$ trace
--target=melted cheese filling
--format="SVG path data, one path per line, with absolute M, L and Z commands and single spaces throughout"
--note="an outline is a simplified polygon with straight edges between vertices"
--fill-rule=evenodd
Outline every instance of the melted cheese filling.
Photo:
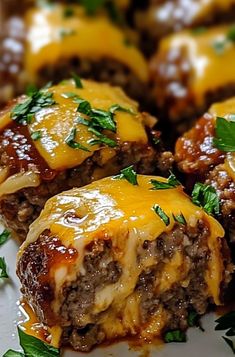
M 205 95 L 208 91 L 217 89 L 234 83 L 235 79 L 235 68 L 233 64 L 235 56 L 235 44 L 227 39 L 227 35 L 232 26 L 218 26 L 207 30 L 201 34 L 194 34 L 190 31 L 185 31 L 169 37 L 162 41 L 160 48 L 160 52 L 169 52 L 169 50 L 180 49 L 186 50 L 187 57 L 192 67 L 192 73 L 190 78 L 189 89 L 193 92 L 196 101 L 199 105 L 204 103 Z M 220 45 L 223 48 L 219 49 Z
M 147 81 L 148 77 L 148 73 L 147 64 L 142 54 L 133 46 L 127 46 L 125 43 L 125 34 L 117 27 L 113 25 L 109 19 L 101 14 L 94 17 L 86 16 L 84 9 L 77 6 L 71 6 L 75 15 L 68 17 L 64 16 L 65 6 L 57 4 L 58 5 L 32 9 L 27 13 L 25 21 L 28 29 L 27 34 L 27 48 L 25 58 L 25 66 L 28 76 L 31 81 L 36 79 L 39 70 L 43 67 L 49 65 L 55 65 L 62 59 L 70 59 L 74 57 L 96 60 L 104 58 L 109 58 L 117 61 L 128 67 L 140 80 Z
M 137 253 L 145 240 L 154 240 L 164 232 L 170 232 L 174 225 L 173 213 L 176 215 L 182 213 L 190 225 L 196 224 L 199 219 L 205 220 L 210 228 L 210 235 L 207 240 L 211 255 L 205 275 L 205 279 L 208 287 L 208 296 L 212 296 L 216 304 L 220 304 L 220 286 L 223 275 L 223 266 L 218 239 L 224 237 L 224 231 L 218 222 L 198 207 L 194 206 L 190 200 L 183 192 L 181 187 L 167 190 L 151 190 L 150 179 L 166 180 L 159 177 L 151 177 L 138 175 L 139 186 L 134 186 L 125 180 L 106 178 L 91 184 L 83 188 L 75 189 L 62 193 L 50 199 L 46 204 L 40 216 L 31 226 L 27 239 L 20 249 L 19 257 L 30 243 L 36 241 L 41 232 L 49 228 L 52 234 L 58 236 L 63 245 L 73 247 L 78 251 L 76 266 L 66 265 L 66 275 L 61 266 L 51 277 L 55 283 L 55 299 L 52 305 L 53 310 L 58 314 L 63 300 L 62 290 L 64 284 L 75 280 L 78 273 L 84 274 L 83 261 L 86 245 L 94 239 L 112 239 L 114 259 L 119 262 L 122 267 L 122 274 L 118 282 L 107 286 L 96 292 L 94 308 L 91 308 L 90 315 L 84 316 L 84 323 L 88 323 L 92 318 L 92 314 L 102 313 L 99 322 L 108 338 L 124 336 L 128 333 L 134 334 L 138 332 L 142 338 L 149 339 L 160 332 L 169 317 L 162 307 L 147 324 L 139 324 L 140 319 L 138 305 L 140 297 L 135 289 L 140 273 L 147 268 L 157 263 L 154 257 L 137 259 Z M 176 282 L 186 287 L 188 283 L 187 276 L 189 266 L 181 251 L 177 251 L 165 265 L 160 277 L 155 281 L 155 289 L 159 294 L 167 290 Z M 171 220 L 168 227 L 152 209 L 154 204 L 158 204 Z M 71 223 L 64 216 L 70 212 L 79 217 L 79 222 Z
M 41 139 L 34 142 L 37 150 L 47 163 L 50 168 L 56 170 L 62 170 L 74 167 L 79 165 L 97 150 L 102 151 L 102 160 L 103 164 L 115 155 L 115 151 L 107 146 L 102 148 L 98 145 L 89 146 L 89 140 L 98 138 L 94 134 L 89 131 L 87 126 L 77 123 L 78 116 L 87 117 L 77 112 L 78 104 L 71 98 L 66 98 L 65 93 L 72 93 L 89 102 L 92 108 L 108 111 L 111 106 L 118 103 L 122 108 L 130 109 L 134 114 L 122 111 L 115 111 L 114 118 L 117 125 L 117 131 L 114 138 L 119 142 L 132 142 L 147 143 L 147 136 L 144 125 L 144 118 L 138 111 L 138 106 L 136 102 L 128 98 L 120 88 L 116 87 L 112 87 L 107 84 L 97 83 L 92 81 L 82 80 L 83 88 L 76 88 L 72 80 L 54 87 L 47 90 L 52 92 L 56 104 L 42 109 L 36 113 L 32 123 L 28 124 L 30 133 L 40 131 L 41 135 Z M 75 140 L 91 151 L 85 151 L 81 149 L 73 149 L 66 143 L 66 139 L 69 135 L 73 127 L 77 129 Z M 3 128 L 12 121 L 9 110 L 1 118 L 0 123 L 0 127 Z M 107 136 L 110 136 L 110 132 L 107 132 Z

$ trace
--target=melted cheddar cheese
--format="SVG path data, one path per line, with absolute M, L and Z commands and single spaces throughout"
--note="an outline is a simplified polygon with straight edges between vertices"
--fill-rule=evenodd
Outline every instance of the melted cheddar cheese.
M 94 60 L 101 60 L 104 58 L 109 58 L 119 62 L 126 66 L 142 81 L 147 81 L 148 77 L 147 63 L 142 55 L 135 46 L 127 46 L 125 43 L 125 34 L 119 28 L 112 24 L 108 18 L 101 14 L 94 17 L 90 17 L 85 14 L 85 10 L 81 7 L 76 6 L 72 6 L 74 15 L 70 17 L 64 17 L 65 6 L 57 4 L 56 5 L 32 9 L 28 12 L 25 19 L 27 30 L 26 50 L 25 59 L 25 66 L 27 74 L 31 82 L 37 78 L 39 70 L 43 67 L 49 65 L 54 65 L 62 59 L 68 59 L 76 57 Z
M 60 194 L 48 200 L 40 216 L 31 226 L 27 239 L 20 249 L 19 258 L 30 243 L 34 242 L 44 230 L 49 229 L 52 235 L 57 236 L 65 247 L 74 247 L 78 253 L 76 264 L 65 263 L 50 272 L 51 277 L 55 291 L 55 299 L 52 305 L 53 311 L 58 315 L 63 297 L 62 291 L 64 285 L 75 280 L 78 273 L 84 274 L 83 261 L 86 245 L 95 240 L 107 238 L 112 240 L 114 259 L 119 262 L 122 267 L 122 274 L 118 282 L 107 286 L 97 291 L 94 306 L 90 312 L 91 316 L 103 312 L 100 323 L 108 335 L 124 336 L 128 333 L 139 331 L 139 312 L 136 306 L 139 300 L 139 296 L 135 289 L 140 273 L 144 270 L 156 263 L 156 257 L 143 257 L 138 261 L 137 253 L 145 240 L 153 241 L 164 232 L 170 232 L 175 224 L 173 216 L 182 213 L 189 224 L 194 227 L 201 218 L 210 228 L 210 234 L 208 238 L 208 246 L 211 254 L 205 276 L 208 287 L 208 296 L 212 297 L 216 304 L 220 304 L 220 287 L 223 277 L 223 262 L 221 258 L 219 238 L 224 236 L 224 230 L 215 219 L 207 215 L 201 208 L 194 206 L 181 187 L 167 190 L 151 190 L 150 179 L 166 180 L 162 178 L 138 175 L 138 186 L 132 185 L 124 179 L 106 178 L 79 189 L 74 189 Z M 189 266 L 182 253 L 179 249 L 167 263 L 156 283 L 156 291 L 160 294 L 169 289 L 175 283 L 181 283 L 183 287 L 187 287 Z M 152 209 L 155 204 L 159 205 L 171 220 L 168 227 Z M 154 329 L 150 322 L 142 327 L 143 331 L 138 333 L 145 335 L 148 330 Z M 163 310 L 164 321 L 159 321 L 159 329 L 167 322 L 168 314 Z M 67 219 L 69 214 L 75 214 L 76 220 L 71 221 Z M 89 322 L 89 316 L 85 315 L 84 325 Z M 124 316 L 121 321 L 118 311 Z M 108 309 L 112 305 L 112 310 Z
M 41 135 L 41 139 L 33 142 L 37 150 L 51 169 L 60 170 L 71 168 L 80 164 L 97 150 L 101 150 L 103 164 L 107 161 L 115 154 L 115 150 L 106 146 L 95 145 L 93 146 L 89 145 L 89 140 L 98 138 L 94 134 L 89 131 L 87 126 L 82 124 L 78 124 L 76 120 L 78 116 L 87 118 L 85 115 L 77 112 L 78 105 L 73 98 L 68 98 L 66 93 L 71 93 L 89 102 L 92 108 L 108 111 L 112 105 L 117 104 L 124 108 L 132 111 L 132 113 L 115 110 L 114 117 L 117 127 L 117 133 L 107 132 L 107 136 L 110 136 L 118 142 L 136 142 L 147 143 L 147 136 L 144 125 L 144 118 L 138 111 L 138 106 L 136 102 L 128 98 L 120 88 L 112 87 L 107 84 L 102 84 L 86 80 L 82 80 L 83 88 L 76 88 L 73 81 L 66 81 L 65 83 L 49 88 L 48 91 L 53 93 L 53 98 L 57 104 L 42 109 L 36 113 L 33 120 L 28 126 L 30 133 L 40 131 Z M 75 140 L 90 150 L 88 152 L 81 149 L 73 149 L 65 142 L 73 128 L 76 128 L 76 135 Z M 12 121 L 9 110 L 1 117 L 0 126 L 2 129 Z
M 235 79 L 235 68 L 233 64 L 235 56 L 235 46 L 234 42 L 228 40 L 227 35 L 232 26 L 220 26 L 209 29 L 206 29 L 202 34 L 193 34 L 192 31 L 183 31 L 175 35 L 170 36 L 162 41 L 160 47 L 160 53 L 167 53 L 170 51 L 177 49 L 182 50 L 184 54 L 189 62 L 192 69 L 190 74 L 189 89 L 193 94 L 198 105 L 203 104 L 207 92 L 211 90 L 214 91 L 221 87 L 224 87 L 234 83 Z

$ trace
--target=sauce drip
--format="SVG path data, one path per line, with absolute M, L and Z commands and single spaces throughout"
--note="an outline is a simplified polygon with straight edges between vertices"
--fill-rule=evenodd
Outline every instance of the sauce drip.
M 28 171 L 33 168 L 37 170 L 43 180 L 52 180 L 56 176 L 57 172 L 49 167 L 45 161 L 40 155 L 37 150 L 30 136 L 27 126 L 22 125 L 15 122 L 13 122 L 7 126 L 0 136 L 0 143 L 3 150 L 7 155 L 7 162 L 3 164 L 5 164 L 9 167 L 10 175 L 24 171 Z

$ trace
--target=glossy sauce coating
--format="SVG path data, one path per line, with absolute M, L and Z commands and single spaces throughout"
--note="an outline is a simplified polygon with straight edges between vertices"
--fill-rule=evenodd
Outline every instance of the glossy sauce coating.
M 46 180 L 50 180 L 54 178 L 56 174 L 56 172 L 50 169 L 43 158 L 40 155 L 36 149 L 34 144 L 30 136 L 27 126 L 19 124 L 13 122 L 0 134 L 0 141 L 2 150 L 7 154 L 7 162 L 5 163 L 9 170 L 10 175 L 23 171 L 28 171 L 33 170 L 39 173 L 42 179 Z

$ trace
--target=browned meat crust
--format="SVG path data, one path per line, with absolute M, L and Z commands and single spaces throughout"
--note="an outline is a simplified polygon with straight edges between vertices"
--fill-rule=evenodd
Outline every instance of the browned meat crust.
M 94 174 L 96 169 L 109 168 L 109 174 L 117 174 L 123 168 L 133 164 L 138 173 L 146 174 L 150 174 L 155 172 L 167 175 L 173 164 L 173 155 L 169 152 L 163 151 L 161 144 L 157 144 L 156 150 L 151 144 L 145 145 L 138 143 L 134 143 L 124 142 L 116 150 L 116 155 L 108 163 L 102 164 L 100 153 L 96 152 L 92 157 L 87 159 L 84 163 L 77 167 L 59 173 L 51 180 L 42 180 L 40 186 L 33 188 L 26 188 L 15 193 L 3 196 L 0 202 L 0 211 L 7 225 L 16 232 L 20 239 L 24 239 L 28 231 L 29 226 L 38 216 L 47 200 L 51 197 L 58 193 L 75 187 L 79 187 L 87 184 L 94 180 Z M 4 151 L 1 156 L 1 164 L 6 165 L 6 156 Z M 104 169 L 103 177 L 106 175 Z
M 51 309 L 51 303 L 54 297 L 53 292 L 54 286 L 48 275 L 49 270 L 56 260 L 71 259 L 71 264 L 74 256 L 80 253 L 62 246 L 56 237 L 51 237 L 49 231 L 44 231 L 36 242 L 30 244 L 25 250 L 19 261 L 17 273 L 22 283 L 22 291 L 24 295 L 34 306 L 42 322 L 52 325 L 57 321 L 63 328 L 62 344 L 71 344 L 75 350 L 88 351 L 106 338 L 99 323 L 99 316 L 94 316 L 89 313 L 94 303 L 96 290 L 118 281 L 122 273 L 122 267 L 114 259 L 112 253 L 112 241 L 107 238 L 97 237 L 97 239 L 86 247 L 83 265 L 86 273 L 77 275 L 76 280 L 64 288 L 64 299 L 61 303 L 60 316 L 54 316 Z M 136 287 L 140 300 L 140 317 L 143 324 L 151 318 L 152 313 L 162 306 L 166 309 L 169 318 L 166 329 L 179 329 L 184 330 L 189 326 L 187 321 L 189 312 L 193 310 L 200 314 L 204 314 L 207 310 L 210 299 L 207 292 L 205 278 L 205 273 L 210 255 L 207 239 L 210 233 L 206 222 L 200 220 L 195 227 L 176 224 L 171 232 L 162 234 L 153 241 L 145 241 L 142 248 L 138 253 L 138 259 L 144 259 L 151 256 L 156 258 L 157 263 L 140 274 Z M 190 279 L 187 287 L 176 284 L 159 296 L 153 286 L 156 279 L 161 273 L 168 261 L 176 251 L 182 252 L 190 268 L 185 279 Z M 227 245 L 221 243 L 221 253 L 224 258 L 225 272 L 223 279 L 224 290 L 230 281 L 232 269 Z
M 213 91 L 209 91 L 205 94 L 201 105 L 197 104 L 195 95 L 190 88 L 190 82 L 193 77 L 193 69 L 190 63 L 187 51 L 184 47 L 180 48 L 174 48 L 165 53 L 157 52 L 152 58 L 150 62 L 150 79 L 152 87 L 152 94 L 157 105 L 161 112 L 162 117 L 168 117 L 174 124 L 177 131 L 181 134 L 190 128 L 191 128 L 196 118 L 204 113 L 212 103 L 226 99 L 234 95 L 235 93 L 235 84 L 231 83 L 219 88 L 214 88 Z
M 145 109 L 150 102 L 149 95 L 149 88 L 148 84 L 143 82 L 125 65 L 110 58 L 102 58 L 97 60 L 74 57 L 69 59 L 62 58 L 55 64 L 44 67 L 39 70 L 36 86 L 41 87 L 51 81 L 57 83 L 66 78 L 70 78 L 73 71 L 85 79 L 93 79 L 101 82 L 105 82 L 122 87 L 128 95 L 135 99 L 141 100 L 144 104 Z M 26 70 L 24 67 L 24 57 L 26 29 L 23 19 L 18 15 L 8 17 L 3 24 L 3 28 L 0 34 L 0 107 L 10 99 L 25 92 L 27 85 L 32 84 L 27 76 Z
M 198 0 L 150 0 L 144 2 L 145 12 L 141 11 L 137 12 L 135 19 L 135 24 L 138 29 L 143 32 L 145 40 L 147 39 L 150 43 L 158 40 L 167 35 L 181 30 L 186 28 L 190 28 L 202 26 L 208 26 L 214 24 L 233 22 L 235 18 L 235 5 L 232 4 L 227 8 L 222 9 L 215 5 L 213 10 L 205 13 L 202 17 L 198 18 L 194 16 L 195 12 L 195 6 L 198 2 Z
M 225 157 L 225 153 L 220 151 L 213 146 L 213 141 L 215 125 L 215 121 L 210 114 L 206 114 L 198 120 L 193 128 L 177 140 L 175 150 L 175 157 L 179 170 L 183 172 L 186 176 L 186 186 L 190 191 L 197 180 L 213 186 L 215 188 L 220 199 L 220 204 L 221 212 L 218 218 L 221 222 L 227 231 L 231 242 L 235 242 L 235 184 L 233 180 L 225 169 L 224 163 Z

